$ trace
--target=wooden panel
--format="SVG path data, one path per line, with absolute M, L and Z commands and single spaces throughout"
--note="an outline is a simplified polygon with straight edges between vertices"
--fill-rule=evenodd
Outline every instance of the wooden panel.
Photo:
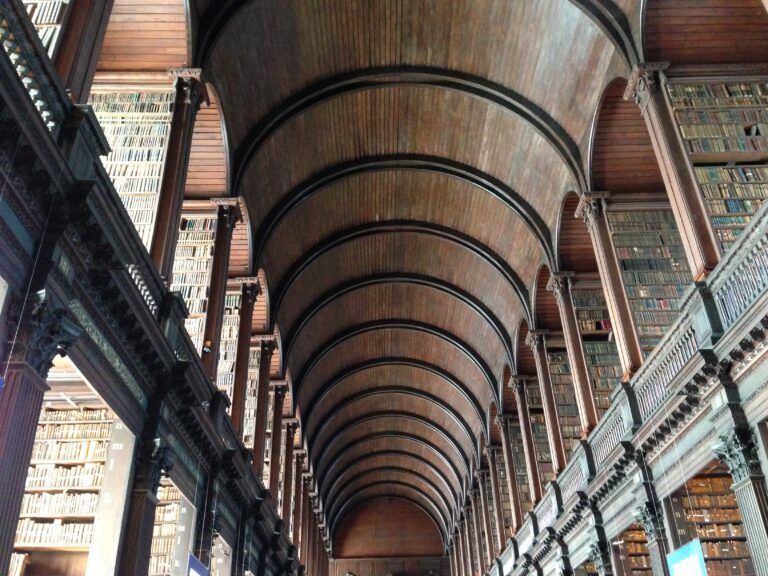
M 579 202 L 579 197 L 574 192 L 566 196 L 561 212 L 558 245 L 561 269 L 565 271 L 590 273 L 597 272 L 597 263 L 590 235 L 586 226 L 582 219 L 575 217 L 575 212 Z
M 561 332 L 562 328 L 558 306 L 553 293 L 546 289 L 551 275 L 549 270 L 546 266 L 542 266 L 539 270 L 537 277 L 535 288 L 535 309 L 536 327 L 539 329 Z
M 645 18 L 645 42 L 646 62 L 666 61 L 677 64 L 751 63 L 768 61 L 768 12 L 761 0 L 648 0 Z
M 516 355 L 517 371 L 518 375 L 525 376 L 534 376 L 537 374 L 535 361 L 533 353 L 531 349 L 526 342 L 529 332 L 529 326 L 524 320 L 520 325 L 517 337 L 517 350 Z
M 98 70 L 103 71 L 165 71 L 169 68 L 188 66 L 187 38 L 188 34 L 184 0 L 115 0 L 101 53 Z
M 404 500 L 392 498 L 381 498 L 359 506 L 345 517 L 338 529 L 333 548 L 335 557 L 341 558 L 365 556 L 372 557 L 438 556 L 442 554 L 442 544 L 440 535 L 434 523 L 421 509 Z
M 209 88 L 208 93 L 210 105 L 203 104 L 197 114 L 193 133 L 185 191 L 185 198 L 191 199 L 217 197 L 227 195 L 227 163 L 222 120 L 215 93 Z

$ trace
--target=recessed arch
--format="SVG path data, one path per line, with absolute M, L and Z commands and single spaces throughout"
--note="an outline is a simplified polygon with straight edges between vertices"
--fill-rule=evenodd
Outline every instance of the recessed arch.
M 590 235 L 585 223 L 580 219 L 576 218 L 575 214 L 580 201 L 579 195 L 572 191 L 567 193 L 562 202 L 557 224 L 555 244 L 557 252 L 559 270 L 568 272 L 593 274 L 598 272 L 597 263 Z

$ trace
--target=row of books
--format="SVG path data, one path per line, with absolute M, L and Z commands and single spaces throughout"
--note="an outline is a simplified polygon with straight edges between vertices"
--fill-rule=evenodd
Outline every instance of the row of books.
M 90 422 L 107 420 L 112 421 L 114 417 L 113 413 L 107 409 L 89 409 L 75 410 L 69 409 L 65 410 L 47 409 L 41 413 L 39 423 L 60 422 L 64 422 L 68 423 L 77 422 Z
M 224 301 L 224 310 L 217 368 L 217 387 L 225 392 L 231 400 L 233 395 L 234 377 L 239 331 L 240 318 L 239 313 L 242 296 L 240 291 L 226 293 Z
M 52 463 L 50 464 L 38 464 L 29 468 L 26 483 L 26 489 L 43 489 L 48 488 L 54 490 L 72 488 L 99 488 L 102 482 L 104 473 L 104 463 L 87 463 L 74 466 L 62 466 Z
M 111 431 L 111 423 L 107 422 L 94 422 L 92 423 L 51 423 L 39 425 L 36 432 L 35 441 L 51 440 L 88 439 L 108 439 Z
M 633 242 L 628 246 L 617 246 L 615 250 L 616 257 L 620 259 L 653 259 L 682 258 L 686 257 L 682 246 L 670 245 L 656 242 L 655 238 L 644 239 L 645 245 L 638 244 Z
M 174 562 L 174 553 L 181 507 L 181 492 L 170 480 L 163 479 L 157 493 L 158 503 L 155 512 L 155 519 L 153 529 L 153 538 L 150 553 L 150 560 L 149 575 L 171 575 Z
M 71 461 L 94 460 L 105 460 L 107 447 L 108 442 L 99 440 L 84 440 L 82 441 L 56 441 L 37 443 L 34 445 L 32 453 L 32 461 L 48 460 Z
M 714 138 L 739 137 L 761 135 L 768 134 L 768 124 L 759 123 L 751 124 L 721 124 L 704 124 L 680 125 L 681 132 L 684 138 L 689 139 L 696 139 L 701 138 L 705 139 Z
M 496 464 L 499 480 L 499 489 L 503 522 L 505 529 L 509 533 L 510 528 L 513 524 L 513 518 L 511 502 L 509 490 L 509 484 L 507 480 L 506 467 L 503 459 L 503 455 L 502 451 L 495 451 L 496 460 Z
M 706 564 L 707 576 L 755 576 L 756 574 L 751 562 L 747 562 L 735 560 L 726 560 L 710 558 L 706 560 Z
M 581 425 L 574 390 L 574 385 L 571 374 L 571 370 L 566 351 L 561 349 L 547 349 L 547 358 L 559 422 L 567 459 L 569 460 L 574 449 L 578 446 L 581 435 Z
M 162 554 L 159 552 L 155 553 L 154 550 L 150 558 L 149 569 L 149 576 L 156 576 L 171 574 L 173 563 L 173 557 L 169 554 Z
M 44 515 L 50 516 L 95 515 L 100 495 L 93 493 L 70 493 L 66 492 L 52 493 L 40 492 L 42 493 L 26 493 L 23 498 L 21 511 L 21 515 L 26 516 Z
M 43 522 L 24 517 L 18 521 L 16 536 L 16 546 L 22 548 L 26 545 L 44 545 L 53 547 L 70 546 L 86 546 L 90 544 L 93 534 L 93 522 L 63 522 L 60 518 L 49 522 Z
M 754 166 L 711 166 L 695 167 L 694 170 L 697 180 L 701 183 L 725 183 L 758 184 L 768 182 L 768 166 L 762 165 L 756 165 Z
M 29 557 L 27 554 L 19 553 L 14 552 L 11 556 L 11 560 L 9 568 L 8 576 L 23 576 Z
M 712 124 L 717 123 L 726 124 L 730 123 L 735 124 L 760 123 L 768 122 L 768 109 L 762 108 L 726 108 L 718 110 L 704 109 L 705 110 L 689 109 L 680 109 L 675 111 L 675 117 L 677 122 L 682 125 L 697 124 Z
M 63 21 L 67 9 L 69 4 L 69 0 L 23 0 L 23 3 L 32 23 L 36 26 L 39 25 L 60 25 Z
M 702 542 L 702 547 L 705 558 L 750 558 L 750 553 L 746 541 L 736 540 L 726 540 L 719 542 Z
M 695 108 L 713 106 L 719 107 L 764 105 L 768 104 L 768 82 L 698 82 L 694 83 L 672 82 L 667 84 L 667 90 L 674 107 L 691 107 Z
M 522 433 L 519 422 L 515 421 L 509 426 L 510 434 L 510 442 L 512 449 L 512 456 L 521 506 L 525 512 L 531 511 L 533 504 L 531 498 L 523 442 Z
M 258 378 L 260 359 L 260 348 L 257 346 L 251 348 L 249 352 L 249 358 L 248 377 L 246 393 L 246 401 L 244 414 L 243 433 L 243 441 L 245 448 L 253 449 L 254 436 L 256 425 L 255 419 L 257 403 L 257 394 Z
M 759 210 L 765 200 L 762 198 L 752 198 L 748 199 L 732 198 L 728 198 L 723 200 L 719 200 L 705 199 L 705 205 L 711 215 L 732 215 L 737 214 L 750 216 Z M 745 219 L 748 223 L 749 218 Z
M 686 150 L 690 153 L 711 153 L 740 152 L 768 152 L 768 138 L 744 136 L 745 137 L 736 137 L 712 139 L 687 140 L 684 142 Z

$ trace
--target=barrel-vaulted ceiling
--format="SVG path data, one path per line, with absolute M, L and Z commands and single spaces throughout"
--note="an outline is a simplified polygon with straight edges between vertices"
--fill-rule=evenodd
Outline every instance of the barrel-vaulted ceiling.
M 353 507 L 384 495 L 413 501 L 433 518 L 445 542 L 450 536 L 488 431 L 488 415 L 500 399 L 499 382 L 506 367 L 514 368 L 520 321 L 533 325 L 531 295 L 541 263 L 557 268 L 554 233 L 565 193 L 585 187 L 585 150 L 592 119 L 605 84 L 634 57 L 626 10 L 635 0 L 417 0 L 192 1 L 198 25 L 196 57 L 216 89 L 227 126 L 233 186 L 248 204 L 255 266 L 266 273 L 272 321 L 281 329 L 283 371 L 290 379 L 316 485 L 332 534 Z

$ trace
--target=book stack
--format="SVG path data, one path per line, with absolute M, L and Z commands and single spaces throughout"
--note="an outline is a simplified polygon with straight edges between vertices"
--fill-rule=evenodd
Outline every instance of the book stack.
M 570 366 L 565 348 L 547 343 L 547 358 L 557 413 L 559 420 L 565 451 L 566 461 L 570 461 L 573 451 L 578 447 L 581 437 L 581 423 L 579 418 Z
M 180 519 L 181 493 L 170 481 L 164 479 L 157 493 L 158 503 L 156 508 L 150 559 L 149 574 L 153 576 L 163 576 L 170 575 L 173 569 L 174 551 L 177 531 Z
M 622 373 L 618 351 L 614 342 L 611 338 L 611 326 L 606 301 L 601 287 L 585 289 L 572 289 L 572 296 L 585 355 L 586 363 L 598 414 L 600 418 L 611 405 L 611 395 L 620 382 Z
M 528 402 L 529 416 L 531 424 L 532 434 L 540 480 L 543 485 L 554 479 L 554 473 L 549 442 L 547 433 L 546 420 L 544 415 L 540 388 L 536 379 L 531 379 L 526 382 L 526 390 Z
M 226 393 L 231 403 L 233 395 L 238 338 L 240 319 L 241 292 L 228 292 L 225 296 L 224 310 L 222 322 L 222 328 L 217 369 L 217 387 Z
M 645 533 L 638 524 L 633 524 L 621 534 L 613 545 L 613 549 L 618 576 L 652 576 L 651 561 L 647 546 L 647 538 Z
M 12 553 L 8 576 L 23 576 L 26 566 L 28 562 L 28 554 Z
M 740 233 L 768 197 L 768 80 L 742 82 L 732 81 L 670 82 L 667 86 L 668 97 L 712 225 L 723 252 L 728 250 Z
M 184 217 L 181 222 L 179 236 L 175 253 L 171 290 L 180 292 L 186 303 L 190 315 L 185 321 L 185 327 L 196 350 L 202 355 L 204 334 L 212 267 L 216 227 L 216 217 Z
M 513 461 L 517 483 L 519 499 L 522 510 L 524 514 L 532 510 L 533 506 L 527 472 L 522 434 L 520 426 L 518 421 L 513 421 L 509 427 Z
M 62 26 L 64 25 L 70 4 L 69 0 L 21 0 L 31 20 L 46 51 L 52 60 L 55 55 L 61 33 Z
M 103 163 L 144 245 L 149 249 L 151 244 L 170 131 L 173 100 L 173 93 L 169 91 L 151 92 L 95 92 L 91 94 L 90 101 L 111 148 L 110 154 L 104 159 Z
M 72 551 L 87 551 L 93 534 L 93 524 L 96 516 L 114 417 L 108 410 L 45 410 L 41 414 L 34 443 L 17 530 L 15 548 L 26 551 L 37 549 Z
M 243 443 L 246 448 L 252 449 L 254 446 L 254 436 L 256 424 L 256 416 L 257 394 L 260 360 L 260 346 L 251 347 L 249 354 L 248 383 L 247 383 L 243 430 Z
M 623 282 L 629 302 L 642 351 L 645 356 L 649 355 L 678 316 L 681 297 L 690 284 L 692 278 L 682 244 L 671 209 L 609 210 L 607 214 L 615 252 L 619 262 Z

